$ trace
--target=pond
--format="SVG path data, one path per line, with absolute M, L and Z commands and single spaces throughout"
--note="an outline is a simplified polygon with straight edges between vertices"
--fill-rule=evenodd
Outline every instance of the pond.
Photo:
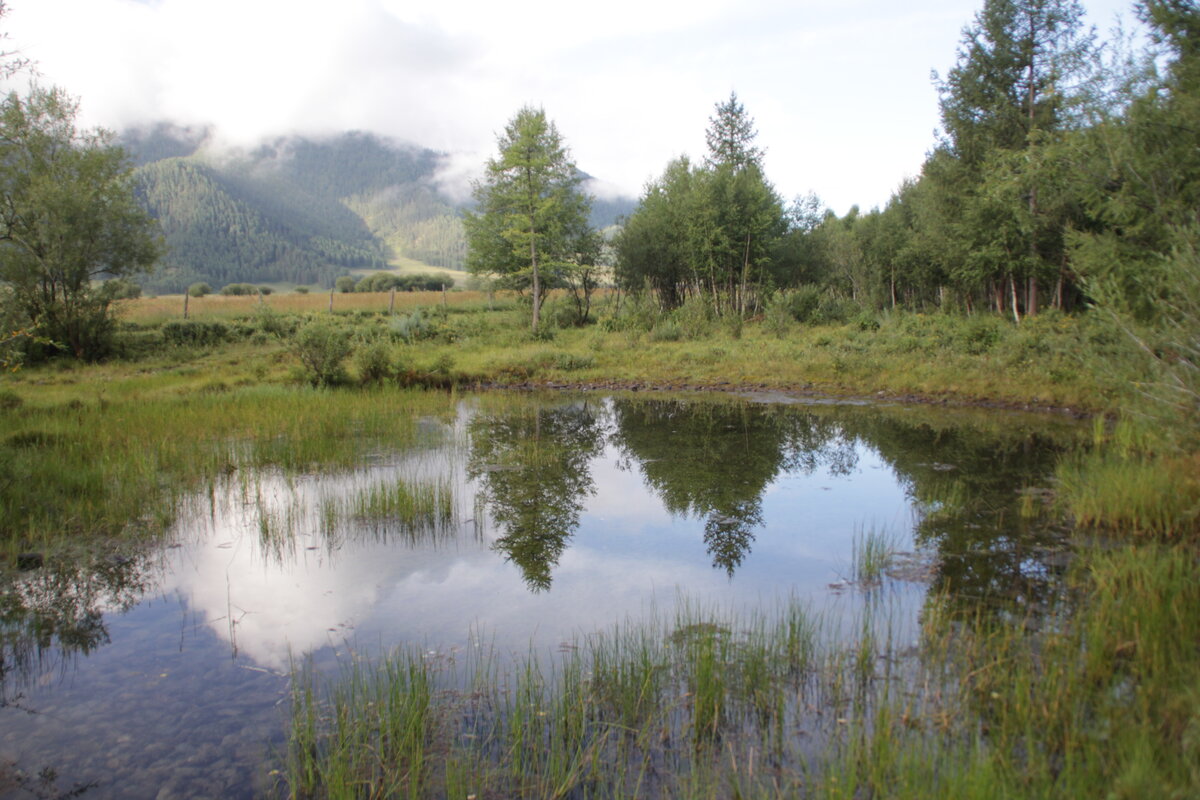
M 498 657 L 554 652 L 588 633 L 688 604 L 744 610 L 795 600 L 835 618 L 884 595 L 897 620 L 894 636 L 915 638 L 917 614 L 930 591 L 1035 609 L 1055 592 L 1065 561 L 1062 530 L 1042 511 L 1056 459 L 1078 432 L 1069 420 L 1006 412 L 796 401 L 782 397 L 527 395 L 495 405 L 464 396 L 453 415 L 420 420 L 419 445 L 398 449 L 365 442 L 360 466 L 319 472 L 236 469 L 181 503 L 175 524 L 161 546 L 60 559 L 19 572 L 4 586 L 0 659 L 0 797 L 250 797 L 271 791 L 284 746 L 292 666 L 304 661 L 331 673 L 348 658 L 405 644 L 443 655 L 485 646 Z M 892 556 L 879 574 L 864 572 L 863 552 L 881 546 Z

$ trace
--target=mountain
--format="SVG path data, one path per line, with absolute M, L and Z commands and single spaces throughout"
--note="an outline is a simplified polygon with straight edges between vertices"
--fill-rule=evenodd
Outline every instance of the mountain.
M 234 282 L 283 282 L 331 286 L 336 277 L 356 268 L 384 268 L 398 257 L 444 268 L 461 269 L 466 253 L 460 206 L 438 188 L 437 177 L 447 158 L 444 154 L 357 131 L 323 139 L 295 136 L 279 137 L 236 152 L 214 146 L 212 130 L 163 124 L 124 132 L 119 139 L 135 163 L 139 197 L 161 225 L 169 251 L 158 271 L 142 280 L 144 288 L 160 292 L 180 291 L 200 280 L 217 287 Z M 602 228 L 633 209 L 633 200 L 596 202 L 592 222 Z

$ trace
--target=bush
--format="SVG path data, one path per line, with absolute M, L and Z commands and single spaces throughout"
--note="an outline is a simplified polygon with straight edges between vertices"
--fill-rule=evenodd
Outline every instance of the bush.
M 350 293 L 355 291 L 355 280 L 352 276 L 344 275 L 337 278 L 334 285 L 335 290 L 340 293 Z
M 257 294 L 259 292 L 259 288 L 251 284 L 241 283 L 233 283 L 225 285 L 220 291 L 220 294 L 226 296 L 245 296 Z
M 304 295 L 309 293 L 310 289 L 306 286 L 296 286 L 293 291 L 298 294 Z
M 859 310 L 856 304 L 849 300 L 840 297 L 832 293 L 826 293 L 821 295 L 816 307 L 807 320 L 813 324 L 836 324 L 845 323 L 853 314 Z
M 202 297 L 212 293 L 212 289 L 209 284 L 202 282 L 198 282 L 190 285 L 187 290 L 187 294 L 192 297 Z
M 354 362 L 355 370 L 361 383 L 380 383 L 394 376 L 396 370 L 390 349 L 384 341 L 376 340 L 366 343 L 354 352 Z
M 430 338 L 437 334 L 431 321 L 421 313 L 420 309 L 416 309 L 411 315 L 400 315 L 392 319 L 389 325 L 389 329 L 394 339 L 398 339 L 408 343 Z
M 874 331 L 880 329 L 880 323 L 877 316 L 873 312 L 864 309 L 857 314 L 853 319 L 853 323 L 860 331 Z
M 781 301 L 785 306 L 793 320 L 802 323 L 812 323 L 822 302 L 822 294 L 820 288 L 814 285 L 806 284 L 784 293 Z
M 307 323 L 297 331 L 292 346 L 304 369 L 306 379 L 315 386 L 330 386 L 345 382 L 343 363 L 352 351 L 349 331 L 329 319 L 317 319 Z
M 139 285 L 128 279 L 113 279 L 105 282 L 105 289 L 109 296 L 114 300 L 128 300 L 140 298 L 142 295 L 142 290 Z
M 177 346 L 211 346 L 225 341 L 229 334 L 228 326 L 219 321 L 181 320 L 168 322 L 161 329 L 163 339 L 166 344 Z
M 293 316 L 284 316 L 265 305 L 260 305 L 255 310 L 253 317 L 255 326 L 260 332 L 281 338 L 287 338 L 295 333 L 299 324 L 297 319 Z
M 955 338 L 955 345 L 972 355 L 980 355 L 989 351 L 1000 341 L 1002 329 L 1006 324 L 1003 320 L 992 315 L 976 315 L 967 320 L 960 328 Z
M 692 295 L 687 298 L 681 306 L 673 311 L 671 315 L 673 321 L 677 326 L 682 337 L 688 340 L 698 339 L 708 336 L 711 332 L 713 320 L 713 310 L 707 299 L 699 295 Z

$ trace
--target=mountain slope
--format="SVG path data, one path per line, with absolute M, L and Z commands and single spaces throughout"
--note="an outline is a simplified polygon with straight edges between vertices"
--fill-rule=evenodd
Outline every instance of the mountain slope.
M 320 140 L 297 136 L 279 137 L 245 151 L 220 151 L 211 145 L 211 130 L 162 125 L 124 133 L 122 142 L 136 163 L 140 195 L 149 211 L 160 221 L 169 251 L 160 269 L 142 282 L 152 291 L 181 291 L 193 282 L 204 281 L 216 287 L 233 282 L 285 282 L 331 286 L 336 277 L 355 268 L 383 268 L 393 259 L 404 258 L 439 267 L 461 269 L 467 251 L 459 206 L 440 192 L 435 178 L 446 157 L 425 148 L 401 144 L 368 133 L 354 132 Z M 602 204 L 593 215 L 598 226 L 611 225 L 616 214 L 632 211 L 633 201 Z

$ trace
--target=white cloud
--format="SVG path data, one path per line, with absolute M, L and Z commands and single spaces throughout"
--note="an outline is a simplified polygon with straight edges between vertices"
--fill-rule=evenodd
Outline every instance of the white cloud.
M 936 97 L 928 72 L 951 66 L 961 31 L 980 4 L 951 0 L 924 0 L 907 4 L 860 0 L 834 4 L 812 0 L 701 0 L 687 5 L 617 0 L 598 8 L 540 0 L 513 5 L 475 0 L 449 0 L 433 5 L 405 0 L 344 0 L 336 4 L 305 0 L 13 0 L 7 24 L 13 43 L 38 62 L 45 78 L 81 96 L 88 121 L 113 127 L 165 118 L 185 123 L 215 123 L 227 139 L 245 142 L 264 135 L 366 129 L 458 154 L 478 170 L 494 147 L 494 135 L 522 104 L 541 104 L 558 125 L 582 169 L 633 194 L 681 153 L 702 156 L 704 129 L 714 104 L 735 89 L 757 121 L 770 175 L 785 198 L 812 189 L 841 213 L 854 201 L 866 207 L 883 203 L 903 178 L 918 171 L 937 123 Z M 1105 26 L 1126 0 L 1093 0 L 1092 17 Z

